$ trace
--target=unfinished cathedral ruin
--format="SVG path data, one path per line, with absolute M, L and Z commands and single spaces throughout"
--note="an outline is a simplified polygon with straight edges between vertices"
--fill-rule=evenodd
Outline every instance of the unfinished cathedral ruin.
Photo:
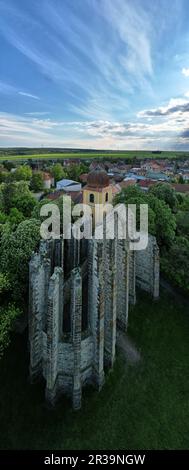
M 100 390 L 104 382 L 104 369 L 113 367 L 116 351 L 116 343 L 119 330 L 126 331 L 128 322 L 129 305 L 136 304 L 136 288 L 138 287 L 150 293 L 153 298 L 157 299 L 159 295 L 159 252 L 155 238 L 150 235 L 147 248 L 142 251 L 129 251 L 127 241 L 118 239 L 115 235 L 115 238 L 110 240 L 105 239 L 99 240 L 93 238 L 89 240 L 83 239 L 79 241 L 74 238 L 67 240 L 55 240 L 41 241 L 39 252 L 32 255 L 30 266 L 29 335 L 30 355 L 30 376 L 32 381 L 44 377 L 46 385 L 46 399 L 50 405 L 54 405 L 59 396 L 65 393 L 71 397 L 74 409 L 81 408 L 82 388 L 87 384 L 91 384 Z

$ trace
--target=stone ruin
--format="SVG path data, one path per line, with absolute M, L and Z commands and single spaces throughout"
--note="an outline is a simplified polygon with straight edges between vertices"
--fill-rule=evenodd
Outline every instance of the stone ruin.
M 87 384 L 91 384 L 100 390 L 104 382 L 104 369 L 113 367 L 116 351 L 116 342 L 118 330 L 127 331 L 129 305 L 136 304 L 136 286 L 146 291 L 156 300 L 159 295 L 159 251 L 155 237 L 149 236 L 148 247 L 142 251 L 129 251 L 127 240 L 120 240 L 116 237 L 112 240 L 83 239 L 79 241 L 73 238 L 69 240 L 55 240 L 41 241 L 38 253 L 33 254 L 30 263 L 29 287 L 30 285 L 29 315 L 30 378 L 32 382 L 43 377 L 46 383 L 46 399 L 49 404 L 54 405 L 59 396 L 65 393 L 71 397 L 74 409 L 81 408 L 82 388 Z

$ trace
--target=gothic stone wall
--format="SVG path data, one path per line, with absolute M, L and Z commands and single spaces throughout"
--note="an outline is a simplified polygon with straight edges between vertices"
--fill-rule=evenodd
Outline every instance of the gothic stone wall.
M 72 399 L 73 409 L 81 408 L 82 388 L 86 383 L 91 383 L 99 390 L 104 382 L 104 367 L 113 367 L 116 351 L 116 331 L 118 327 L 126 331 L 128 319 L 129 302 L 134 304 L 136 300 L 136 285 L 152 294 L 155 299 L 159 294 L 159 251 L 154 237 L 149 237 L 148 247 L 143 252 L 128 252 L 126 240 L 88 240 L 86 258 L 80 267 L 80 251 L 78 246 L 71 241 L 70 245 L 77 253 L 69 262 L 65 280 L 63 248 L 63 243 L 59 241 L 42 242 L 39 254 L 33 254 L 30 264 L 29 334 L 30 350 L 30 374 L 32 382 L 43 375 L 46 381 L 46 398 L 49 403 L 53 404 L 62 393 L 68 393 Z M 82 332 L 82 320 L 83 304 L 86 300 L 83 295 L 83 281 L 87 282 L 88 300 L 88 317 L 87 330 Z M 64 307 L 69 301 L 70 327 L 69 335 L 65 335 L 64 328 Z

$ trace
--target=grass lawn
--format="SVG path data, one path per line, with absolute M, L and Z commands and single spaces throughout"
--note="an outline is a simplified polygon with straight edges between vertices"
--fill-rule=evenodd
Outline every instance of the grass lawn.
M 49 160 L 58 159 L 72 159 L 76 158 L 81 159 L 93 159 L 97 158 L 108 159 L 131 159 L 135 158 L 142 159 L 148 158 L 152 159 L 164 159 L 162 158 L 171 159 L 185 159 L 189 158 L 189 153 L 185 152 L 167 151 L 163 151 L 159 154 L 153 153 L 150 151 L 136 151 L 114 152 L 102 152 L 98 151 L 94 152 L 84 152 L 80 151 L 76 152 L 72 152 L 52 153 L 26 153 L 25 155 L 9 154 L 4 154 L 0 151 L 0 161 L 8 160 L 11 161 L 25 161 L 29 159 L 40 160 L 51 159 Z
M 78 412 L 73 412 L 68 401 L 63 399 L 53 411 L 47 410 L 44 403 L 44 391 L 42 385 L 30 385 L 28 379 L 28 359 L 25 338 L 19 336 L 14 340 L 10 349 L 0 364 L 0 416 L 1 430 L 0 447 L 6 449 L 103 449 L 189 449 L 189 315 L 186 308 L 181 305 L 177 305 L 168 294 L 163 293 L 159 302 L 153 303 L 149 297 L 142 294 L 141 298 L 134 310 L 130 312 L 129 329 L 128 333 L 130 337 L 140 351 L 142 358 L 141 362 L 136 365 L 126 365 L 122 357 L 118 356 L 113 373 L 108 374 L 105 386 L 99 394 L 92 389 L 85 391 L 82 410 Z

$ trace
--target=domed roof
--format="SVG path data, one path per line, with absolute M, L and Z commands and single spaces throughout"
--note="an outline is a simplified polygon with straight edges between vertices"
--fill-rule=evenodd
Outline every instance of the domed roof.
M 106 172 L 98 166 L 88 174 L 87 183 L 87 185 L 91 187 L 92 188 L 106 187 L 109 186 L 109 178 Z

